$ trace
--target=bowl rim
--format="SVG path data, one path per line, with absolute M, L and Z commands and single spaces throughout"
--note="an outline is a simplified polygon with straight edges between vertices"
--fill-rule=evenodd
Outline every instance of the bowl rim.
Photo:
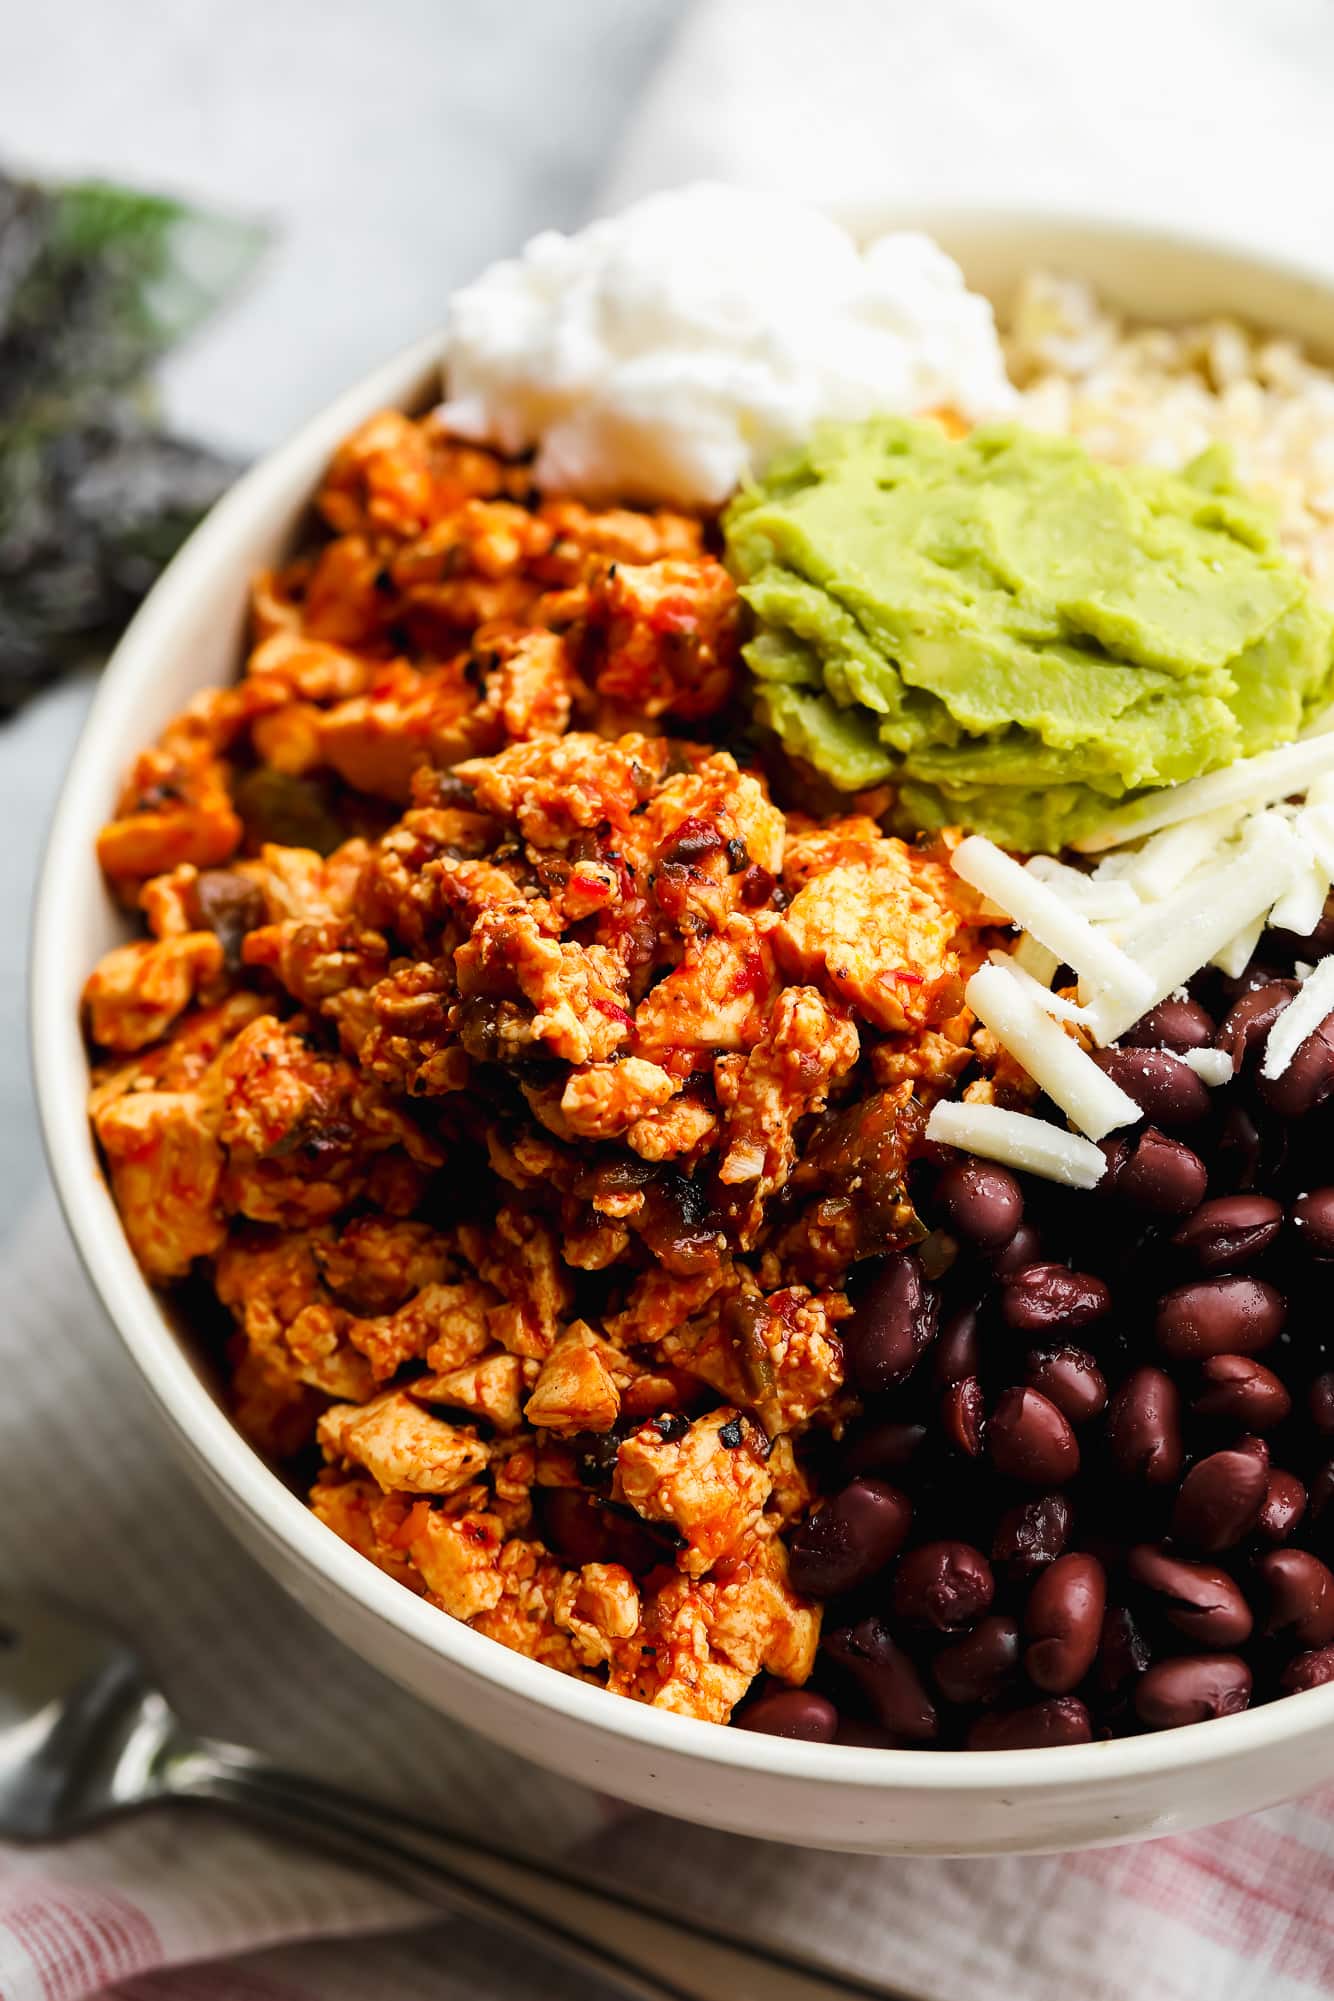
M 443 1657 L 465 1677 L 546 1712 L 554 1727 L 564 1721 L 721 1770 L 874 1794 L 924 1790 L 963 1797 L 1001 1792 L 1016 1802 L 1087 1786 L 1092 1804 L 1101 1789 L 1216 1765 L 1334 1723 L 1334 1684 L 1283 1697 L 1242 1713 L 1159 1733 L 1083 1745 L 987 1752 L 890 1749 L 795 1742 L 658 1710 L 576 1680 L 485 1637 L 402 1588 L 329 1530 L 248 1444 L 196 1371 L 131 1253 L 89 1140 L 86 1113 L 87 1067 L 82 1036 L 67 1003 L 88 963 L 62 916 L 62 885 L 91 864 L 89 828 L 82 798 L 103 798 L 107 759 L 100 746 L 105 727 L 130 715 L 153 680 L 178 608 L 220 566 L 244 533 L 285 512 L 293 468 L 332 449 L 360 417 L 381 404 L 400 404 L 439 364 L 440 334 L 433 331 L 361 378 L 247 470 L 195 530 L 133 618 L 106 665 L 57 797 L 33 904 L 29 989 L 31 1053 L 40 1121 L 50 1174 L 83 1268 L 150 1395 L 209 1483 L 349 1613 L 370 1613 L 427 1656 Z M 1066 230 L 1110 248 L 1148 247 L 1210 257 L 1288 285 L 1301 285 L 1328 305 L 1334 346 L 1334 272 L 1265 251 L 1242 239 L 1050 206 L 867 203 L 840 211 L 859 226 L 918 228 L 945 237 L 986 229 L 1003 234 Z

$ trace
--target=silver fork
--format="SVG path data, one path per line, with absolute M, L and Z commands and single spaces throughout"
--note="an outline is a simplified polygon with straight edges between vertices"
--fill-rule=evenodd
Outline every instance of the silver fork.
M 0 1837 L 31 1841 L 58 1840 L 125 1811 L 163 1802 L 209 1802 L 394 1881 L 441 1908 L 513 1933 L 637 2001 L 830 2001 L 837 1996 L 884 1997 L 888 1992 L 794 1955 L 757 1945 L 740 1946 L 697 1917 L 597 1883 L 573 1870 L 524 1857 L 339 1792 L 318 1781 L 279 1769 L 252 1751 L 192 1734 L 182 1725 L 129 1646 L 97 1621 L 42 1600 L 0 1597 Z

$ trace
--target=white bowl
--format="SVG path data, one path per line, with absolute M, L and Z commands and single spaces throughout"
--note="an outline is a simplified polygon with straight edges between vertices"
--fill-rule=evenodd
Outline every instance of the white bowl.
M 626 1800 L 721 1828 L 806 1845 L 885 1853 L 956 1854 L 1096 1846 L 1193 1827 L 1273 1803 L 1334 1777 L 1334 1685 L 1184 1730 L 1089 1746 L 987 1754 L 858 1749 L 794 1743 L 665 1714 L 562 1676 L 477 1634 L 400 1588 L 318 1522 L 234 1430 L 191 1344 L 138 1273 L 99 1167 L 84 1110 L 88 1068 L 77 1015 L 80 986 L 97 957 L 125 934 L 96 867 L 93 844 L 131 758 L 197 690 L 238 672 L 250 574 L 288 548 L 322 468 L 340 438 L 382 405 L 421 408 L 433 392 L 437 343 L 429 341 L 396 358 L 350 391 L 240 481 L 196 533 L 151 594 L 108 665 L 60 798 L 37 900 L 31 1001 L 36 1082 L 52 1172 L 83 1260 L 190 1472 L 263 1566 L 337 1636 L 426 1702 L 544 1764 Z M 1000 300 L 1024 271 L 1040 263 L 1086 275 L 1131 312 L 1164 319 L 1216 310 L 1236 311 L 1334 354 L 1334 282 L 1224 246 L 1140 229 L 983 212 L 905 215 L 880 211 L 857 218 L 867 228 L 905 223 L 930 229 L 959 257 L 971 279 Z

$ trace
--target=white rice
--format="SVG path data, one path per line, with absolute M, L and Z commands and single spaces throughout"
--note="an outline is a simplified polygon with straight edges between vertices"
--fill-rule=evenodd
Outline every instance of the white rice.
M 1311 574 L 1319 597 L 1334 606 L 1334 373 L 1311 362 L 1295 342 L 1223 319 L 1162 329 L 1130 324 L 1109 311 L 1082 281 L 1037 272 L 1025 281 L 1004 339 L 1009 370 L 1022 392 L 1022 419 L 1036 429 L 1078 436 L 1097 456 L 1176 468 L 1216 442 L 1231 445 L 1241 481 L 1276 505 L 1284 546 Z

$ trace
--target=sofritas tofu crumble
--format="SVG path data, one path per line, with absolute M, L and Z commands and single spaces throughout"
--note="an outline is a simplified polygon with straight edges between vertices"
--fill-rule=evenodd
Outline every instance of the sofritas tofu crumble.
M 253 647 L 242 680 L 200 696 L 137 761 L 99 847 L 105 873 L 146 934 L 108 954 L 87 982 L 86 1017 L 97 1060 L 91 1113 L 131 1244 L 154 1284 L 204 1278 L 234 1323 L 227 1365 L 236 1418 L 261 1449 L 296 1468 L 321 1455 L 309 1502 L 322 1521 L 408 1589 L 509 1647 L 650 1704 L 724 1722 L 760 1674 L 800 1685 L 813 1666 L 821 1614 L 791 1587 L 783 1536 L 810 1513 L 820 1449 L 853 1411 L 840 1337 L 859 1263 L 921 1239 L 906 1176 L 943 1091 L 1021 1108 L 1032 1087 L 974 1027 L 963 989 L 995 940 L 975 892 L 949 867 L 950 836 L 907 846 L 856 809 L 820 818 L 792 809 L 747 762 L 737 686 L 741 613 L 707 518 L 539 501 L 524 466 L 450 439 L 436 422 L 383 413 L 347 440 L 319 492 L 325 540 L 254 590 Z

